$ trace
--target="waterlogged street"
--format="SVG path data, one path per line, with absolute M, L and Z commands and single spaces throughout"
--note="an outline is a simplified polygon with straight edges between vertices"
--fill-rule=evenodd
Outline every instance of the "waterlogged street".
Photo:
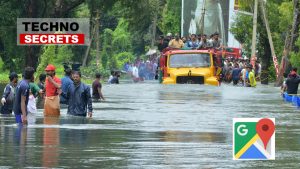
M 226 85 L 215 87 L 199 85 L 161 85 L 156 82 L 148 82 L 139 84 L 106 85 L 102 88 L 107 101 L 100 103 L 94 103 L 94 117 L 89 119 L 67 116 L 65 108 L 60 118 L 44 118 L 41 109 L 37 115 L 36 124 L 21 128 L 16 125 L 13 117 L 0 117 L 0 168 L 31 168 L 35 167 L 58 168 L 190 168 L 299 168 L 300 160 L 300 111 L 290 104 L 283 102 L 279 94 L 279 89 L 271 86 L 260 86 L 253 88 L 234 87 Z M 232 157 L 232 119 L 236 117 L 244 118 L 251 117 L 272 117 L 276 119 L 276 161 L 234 161 Z

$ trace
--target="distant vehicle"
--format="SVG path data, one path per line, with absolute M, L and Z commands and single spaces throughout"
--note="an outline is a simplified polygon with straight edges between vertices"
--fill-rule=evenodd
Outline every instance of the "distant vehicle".
M 161 77 L 160 82 L 164 84 L 203 84 L 208 85 L 219 86 L 219 80 L 217 73 L 217 69 L 218 65 L 216 61 L 217 56 L 214 51 L 209 49 L 207 50 L 182 50 L 166 48 L 162 53 L 160 59 L 159 68 Z
M 214 54 L 218 55 L 222 55 L 224 59 L 225 58 L 229 58 L 240 59 L 242 58 L 242 49 L 240 48 L 228 47 L 226 47 L 222 50 L 216 51 L 216 53 Z

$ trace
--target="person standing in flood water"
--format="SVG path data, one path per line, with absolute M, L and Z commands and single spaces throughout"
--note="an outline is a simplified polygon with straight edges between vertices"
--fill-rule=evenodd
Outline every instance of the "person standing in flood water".
M 235 63 L 234 68 L 232 71 L 232 75 L 233 85 L 237 85 L 239 82 L 241 74 L 241 69 L 239 68 L 237 63 Z
M 137 64 L 134 64 L 132 71 L 132 77 L 134 82 L 138 82 L 139 80 L 139 70 L 137 66 Z
M 249 71 L 248 75 L 249 87 L 256 87 L 256 81 L 255 74 L 254 74 L 252 65 L 248 65 L 247 68 L 248 73 Z
M 40 89 L 44 90 L 45 88 L 46 74 L 42 73 L 41 75 L 40 73 L 39 80 L 38 84 L 37 84 Z
M 287 79 L 286 82 L 286 86 L 287 94 L 292 95 L 297 95 L 298 91 L 298 87 L 300 83 L 300 78 L 297 73 L 297 68 L 293 68 L 293 69 L 290 74 L 289 74 Z
M 2 96 L 1 102 L 3 106 L 2 105 L 0 113 L 3 114 L 12 114 L 14 100 L 15 98 L 15 89 L 17 85 L 18 81 L 18 76 L 15 72 L 11 72 L 9 76 L 10 83 L 5 86 L 4 92 Z
M 118 72 L 116 70 L 113 77 L 112 81 L 111 79 L 111 84 L 119 84 L 119 78 L 120 76 Z
M 60 114 L 60 103 L 59 95 L 61 92 L 61 80 L 57 77 L 55 75 L 55 66 L 54 66 L 50 64 L 45 69 L 47 76 L 45 87 L 46 94 L 44 108 L 44 115 L 47 116 L 59 116 Z
M 30 88 L 29 83 L 30 82 L 34 80 L 34 69 L 31 67 L 26 67 L 24 73 L 24 77 L 22 81 L 18 84 L 16 88 L 16 92 L 14 106 L 14 111 L 16 122 L 16 123 L 23 124 L 27 124 L 27 108 L 29 97 L 29 92 Z
M 101 77 L 101 74 L 100 73 L 96 73 L 95 78 L 96 76 L 96 78 L 92 85 L 92 91 L 93 99 L 96 101 L 100 101 L 102 100 L 100 99 L 105 100 L 103 95 L 102 92 L 102 85 L 100 81 Z
M 29 124 L 34 124 L 36 120 L 37 106 L 36 102 L 36 98 L 38 95 L 42 95 L 43 94 L 43 90 L 39 88 L 39 86 L 32 81 L 33 82 L 29 83 L 30 89 L 29 94 L 29 98 L 27 108 L 27 116 L 28 124 L 31 125 Z
M 43 91 L 43 94 L 39 95 L 38 94 L 37 103 L 37 107 L 38 109 L 42 109 L 44 108 L 45 94 L 45 88 L 46 74 L 42 73 L 41 75 L 40 73 L 39 80 L 38 84 L 37 84 L 39 88 Z
M 64 70 L 65 71 L 65 75 L 61 80 L 61 84 L 62 82 L 61 88 L 62 92 L 66 92 L 66 91 L 68 88 L 73 82 L 71 78 L 72 71 L 69 67 Z M 65 97 L 60 97 L 60 103 L 63 104 L 67 104 L 67 101 L 63 98 Z
M 66 92 L 63 92 L 62 95 L 67 100 L 68 106 L 67 114 L 77 116 L 87 117 L 87 113 L 89 117 L 92 117 L 93 108 L 92 105 L 92 100 L 90 91 L 90 87 L 85 84 L 81 82 L 81 74 L 79 71 L 75 71 L 72 75 L 74 83 L 70 85 Z

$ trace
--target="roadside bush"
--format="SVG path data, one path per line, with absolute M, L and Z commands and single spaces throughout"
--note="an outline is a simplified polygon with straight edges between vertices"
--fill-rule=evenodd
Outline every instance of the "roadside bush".
M 291 55 L 290 61 L 293 67 L 298 67 L 296 68 L 300 69 L 300 53 L 296 53 L 292 52 Z
M 96 62 L 94 62 L 92 63 L 86 67 L 82 67 L 80 68 L 83 78 L 92 79 L 93 79 L 96 73 L 101 73 L 103 78 L 106 78 L 110 76 L 110 70 L 107 70 L 102 67 L 103 66 L 98 66 L 97 67 Z

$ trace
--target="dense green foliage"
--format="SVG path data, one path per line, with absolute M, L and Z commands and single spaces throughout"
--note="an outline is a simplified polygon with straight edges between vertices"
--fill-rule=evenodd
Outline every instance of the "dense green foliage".
M 294 66 L 298 67 L 299 70 L 300 68 L 300 53 L 298 52 L 299 53 L 293 52 L 291 54 L 290 60 L 293 65 Z M 298 40 L 296 42 L 296 46 L 300 47 L 300 40 L 298 37 Z
M 48 63 L 54 64 L 60 68 L 63 62 L 77 62 L 82 63 L 84 57 L 87 49 L 87 46 L 38 46 L 24 47 L 16 45 L 16 19 L 30 17 L 85 17 L 91 19 L 91 35 L 94 34 L 94 27 L 96 22 L 100 21 L 99 33 L 100 65 L 96 65 L 96 40 L 95 35 L 87 59 L 87 67 L 81 69 L 89 75 L 92 75 L 95 70 L 103 72 L 108 72 L 112 69 L 121 69 L 124 62 L 131 62 L 145 53 L 151 47 L 151 43 L 160 35 L 167 32 L 179 32 L 180 28 L 180 10 L 181 0 L 139 0 L 138 2 L 135 0 L 108 0 L 52 0 L 46 1 L 16 0 L 8 1 L 0 0 L 0 19 L 1 25 L 0 30 L 0 58 L 6 64 L 0 64 L 0 69 L 4 70 L 21 72 L 25 66 L 34 66 L 37 70 L 39 75 Z M 156 33 L 154 37 L 152 29 L 156 26 Z M 95 17 L 99 13 L 99 18 Z
M 278 61 L 281 61 L 282 53 L 284 48 L 286 36 L 290 31 L 293 20 L 293 2 L 289 0 L 268 0 L 266 6 L 267 17 L 268 19 L 272 35 L 273 42 Z M 263 63 L 263 70 L 269 74 L 269 79 L 275 79 L 275 75 L 269 43 L 267 38 L 267 34 L 265 26 L 263 20 L 261 11 L 259 6 L 258 11 L 258 19 L 257 32 L 258 30 L 257 39 L 258 37 L 257 43 L 258 57 Z M 245 54 L 249 57 L 251 57 L 252 23 L 252 16 L 242 14 L 238 14 L 230 30 L 238 41 L 244 45 Z M 245 0 L 241 2 L 240 10 L 241 10 L 253 13 L 253 8 L 254 0 Z M 295 66 L 300 67 L 299 60 L 300 54 L 295 53 L 291 52 L 291 63 Z
M 164 8 L 163 9 L 162 18 L 161 18 L 159 26 L 161 30 L 164 34 L 167 34 L 169 32 L 175 33 L 179 33 L 181 28 L 180 29 L 181 21 L 181 1 L 175 0 L 167 0 L 167 2 Z
M 124 63 L 128 62 L 133 61 L 134 57 L 134 55 L 132 52 L 132 45 L 130 42 L 132 41 L 132 37 L 129 31 L 128 30 L 128 23 L 125 19 L 121 18 L 119 21 L 118 25 L 114 31 L 110 29 L 105 29 L 104 32 L 103 40 L 102 61 L 102 65 L 105 69 L 109 69 L 111 70 L 116 69 L 120 69 Z
M 124 63 L 134 61 L 136 58 L 141 57 L 151 48 L 154 40 L 160 35 L 170 32 L 174 34 L 180 32 L 181 12 L 181 0 L 108 0 L 50 0 L 46 1 L 18 0 L 4 1 L 6 0 L 0 0 L 0 59 L 1 57 L 0 68 L 3 71 L 16 71 L 20 73 L 25 66 L 32 66 L 36 68 L 38 73 L 42 73 L 44 68 L 48 63 L 52 63 L 61 68 L 63 62 L 77 62 L 82 63 L 87 50 L 87 46 L 38 46 L 24 47 L 16 45 L 16 18 L 21 17 L 86 17 L 91 19 L 91 35 L 94 31 L 95 23 L 99 21 L 99 39 L 93 38 L 92 44 L 87 59 L 87 67 L 82 69 L 88 76 L 92 76 L 96 70 L 108 75 L 111 69 L 121 69 Z M 293 17 L 293 2 L 290 0 L 268 0 L 266 8 L 276 52 L 279 62 L 281 57 L 284 45 L 285 38 L 291 28 Z M 241 14 L 239 14 L 232 25 L 231 31 L 235 36 L 244 46 L 246 55 L 250 57 L 252 30 L 252 17 Z M 263 63 L 263 69 L 270 74 L 274 74 L 272 67 L 272 61 L 266 31 L 261 16 L 258 19 L 258 37 L 257 44 L 258 56 Z M 241 0 L 241 10 L 253 12 L 253 0 Z M 300 54 L 296 52 L 291 52 L 290 59 L 293 65 L 300 67 Z M 99 61 L 100 65 L 97 64 L 97 40 L 99 40 Z M 298 38 L 296 45 L 300 47 L 300 41 Z M 99 14 L 99 18 L 95 17 Z
M 288 30 L 289 32 L 289 27 L 292 23 L 293 15 L 293 5 L 291 1 L 281 0 L 268 0 L 267 3 L 267 12 L 269 23 L 276 52 L 276 53 L 280 58 L 282 53 L 284 45 L 285 36 Z M 252 24 L 252 16 L 241 14 L 237 14 L 239 15 L 235 18 L 235 22 L 232 25 L 231 31 L 235 36 L 236 39 L 243 44 L 248 55 L 248 57 L 251 52 Z M 258 12 L 258 28 L 257 26 L 258 34 L 258 39 L 262 36 L 267 36 L 265 26 L 262 19 L 262 15 L 258 7 L 259 14 Z M 250 2 L 241 6 L 241 10 L 251 10 L 247 12 L 253 12 L 253 0 L 247 0 Z M 257 47 L 261 46 L 262 41 L 258 41 Z

